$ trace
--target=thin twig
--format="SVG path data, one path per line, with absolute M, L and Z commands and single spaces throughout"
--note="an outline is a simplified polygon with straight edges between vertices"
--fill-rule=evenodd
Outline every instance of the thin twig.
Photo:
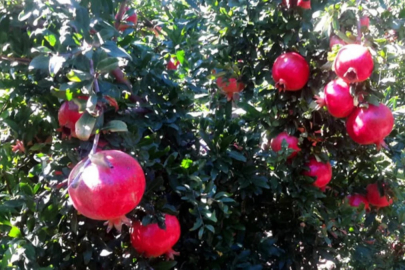
M 117 30 L 119 26 L 123 16 L 126 10 L 125 11 L 126 5 L 126 1 L 123 1 L 120 6 L 119 10 L 117 14 L 115 23 L 114 25 Z
M 357 42 L 361 42 L 362 37 L 361 24 L 361 18 L 360 13 L 361 12 L 357 11 L 358 16 L 357 17 Z M 362 0 L 356 0 L 356 4 L 357 8 L 359 8 L 361 1 Z
M 27 58 L 19 58 L 3 56 L 0 56 L 0 60 L 3 60 L 13 62 L 17 62 L 21 64 L 25 64 L 28 65 L 31 61 L 31 59 Z

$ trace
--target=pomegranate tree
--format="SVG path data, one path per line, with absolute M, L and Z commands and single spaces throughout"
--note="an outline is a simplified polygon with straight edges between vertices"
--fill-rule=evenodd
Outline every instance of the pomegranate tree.
M 131 236 L 131 241 L 132 245 L 138 253 L 142 254 L 146 257 L 157 257 L 165 254 L 168 259 L 174 259 L 174 255 L 179 255 L 179 253 L 174 251 L 172 248 L 177 242 L 179 240 L 181 232 L 180 225 L 178 220 L 174 215 L 165 214 L 165 223 L 166 229 L 160 229 L 157 223 L 151 224 L 144 226 L 138 221 L 134 222 L 130 232 Z
M 69 186 L 68 191 L 74 206 L 78 212 L 87 217 L 96 220 L 107 220 L 106 224 L 108 225 L 107 231 L 111 230 L 113 226 L 120 232 L 122 223 L 129 225 L 130 221 L 125 215 L 136 207 L 141 200 L 145 189 L 145 178 L 144 173 L 139 163 L 131 156 L 123 152 L 116 150 L 104 150 L 89 156 L 90 160 L 85 159 L 78 163 L 72 170 L 69 176 L 68 181 Z
M 335 59 L 334 66 L 335 71 L 338 76 L 348 83 L 355 83 L 364 81 L 368 79 L 373 72 L 374 64 L 372 56 L 368 48 L 358 44 L 348 44 L 341 48 L 338 53 Z
M 310 72 L 309 66 L 304 57 L 297 53 L 293 52 L 289 52 L 281 55 L 276 59 L 273 66 L 272 71 L 273 78 L 276 84 L 276 88 L 280 91 L 297 91 L 303 88 L 306 84 L 309 78 Z
M 63 103 L 59 109 L 58 114 L 58 120 L 60 128 L 63 134 L 63 136 L 73 137 L 77 138 L 75 131 L 75 127 L 76 123 L 80 118 L 84 112 L 80 110 L 79 106 L 76 102 L 79 100 L 86 100 L 89 98 L 86 96 L 80 96 L 76 99 L 75 99 L 68 101 L 63 102 Z
M 326 107 L 331 115 L 338 118 L 343 118 L 349 116 L 354 109 L 354 105 L 353 98 L 350 93 L 350 85 L 343 80 L 339 78 L 330 82 L 325 86 L 324 91 L 324 97 L 322 98 L 316 95 L 317 102 L 320 107 L 326 106 Z
M 296 156 L 299 151 L 301 150 L 298 146 L 298 142 L 299 142 L 298 138 L 290 135 L 286 132 L 282 132 L 274 138 L 271 141 L 270 145 L 273 151 L 277 152 L 281 150 L 282 148 L 282 142 L 285 140 L 288 145 L 288 149 L 293 149 L 294 151 L 293 153 L 289 155 L 288 159 L 290 159 Z
M 359 194 L 355 194 L 347 196 L 349 203 L 350 206 L 354 207 L 358 207 L 362 204 L 364 204 L 364 208 L 367 210 L 370 208 L 369 203 L 366 197 L 366 196 Z
M 369 184 L 367 187 L 367 199 L 370 204 L 375 206 L 378 207 L 385 207 L 390 205 L 394 202 L 393 201 L 390 197 L 389 199 L 386 194 L 381 195 L 378 187 L 377 183 L 373 183 L 375 184 Z M 383 186 L 383 190 L 385 188 L 384 184 Z
M 240 82 L 235 78 L 229 78 L 228 80 L 222 77 L 218 77 L 220 78 L 217 78 L 216 83 L 219 89 L 227 95 L 228 99 L 232 99 L 234 93 L 238 93 L 242 91 L 245 87 L 245 85 L 241 82 Z
M 355 142 L 363 145 L 376 144 L 378 150 L 382 147 L 380 146 L 386 147 L 384 140 L 386 136 L 390 134 L 393 128 L 394 122 L 394 118 L 392 113 L 390 109 L 385 105 L 380 103 L 378 107 L 369 103 L 368 108 L 362 108 L 358 107 L 354 109 L 353 113 L 349 116 L 346 122 L 346 128 L 349 135 Z
M 328 161 L 327 163 L 319 162 L 313 157 L 312 156 L 306 166 L 309 167 L 309 171 L 304 171 L 303 174 L 307 176 L 314 177 L 316 181 L 312 184 L 318 188 L 322 188 L 324 187 L 331 181 L 332 177 L 332 168 L 330 163 Z

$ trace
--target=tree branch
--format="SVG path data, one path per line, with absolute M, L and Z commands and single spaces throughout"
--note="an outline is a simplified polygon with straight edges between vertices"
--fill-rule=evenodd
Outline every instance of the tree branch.
M 31 61 L 31 59 L 27 58 L 18 58 L 14 57 L 0 56 L 0 60 L 3 60 L 13 62 L 17 62 L 21 64 L 25 64 L 28 65 Z

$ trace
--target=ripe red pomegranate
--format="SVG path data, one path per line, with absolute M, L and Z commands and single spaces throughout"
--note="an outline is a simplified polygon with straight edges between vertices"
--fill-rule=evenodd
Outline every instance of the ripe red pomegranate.
M 372 184 L 369 184 L 367 187 L 367 196 L 368 202 L 372 205 L 379 207 L 385 207 L 391 205 L 393 202 L 393 200 L 385 195 L 383 196 L 381 196 L 376 183 Z
M 108 227 L 107 231 L 111 230 L 113 226 L 120 232 L 122 223 L 130 225 L 130 221 L 125 215 L 136 207 L 141 200 L 145 189 L 145 178 L 144 173 L 139 163 L 131 156 L 123 152 L 116 150 L 105 150 L 92 155 L 90 164 L 85 158 L 74 167 L 69 176 L 68 181 L 69 186 L 68 191 L 71 199 L 76 210 L 86 217 L 96 220 L 107 220 Z
M 178 65 L 179 67 L 180 62 L 173 58 L 171 58 L 169 62 L 167 64 L 167 69 L 170 70 L 177 70 Z
M 360 20 L 361 26 L 364 27 L 368 28 L 370 23 L 370 20 L 368 16 L 366 15 L 365 15 L 361 17 Z
M 354 207 L 358 207 L 361 205 L 359 204 L 364 204 L 364 208 L 367 210 L 369 210 L 370 209 L 368 200 L 367 199 L 364 195 L 356 194 L 351 195 L 347 196 L 349 203 L 350 206 Z
M 330 48 L 332 49 L 334 45 L 335 45 L 339 44 L 344 46 L 344 45 L 348 44 L 337 36 L 335 35 L 334 35 L 330 37 Z
M 328 161 L 327 163 L 319 162 L 313 157 L 311 157 L 309 161 L 306 165 L 311 170 L 307 171 L 304 171 L 303 174 L 307 176 L 314 177 L 315 177 L 315 181 L 313 185 L 319 188 L 325 187 L 331 180 L 332 178 L 332 168 L 330 163 Z
M 293 52 L 288 52 L 290 53 L 285 53 L 279 56 L 274 63 L 272 71 L 273 78 L 279 91 L 296 91 L 302 89 L 306 84 L 309 78 L 310 72 L 309 66 L 304 57 L 297 53 Z
M 239 81 L 235 78 L 229 78 L 229 80 L 224 79 L 226 78 L 218 77 L 216 81 L 218 88 L 219 88 L 227 95 L 228 99 L 232 99 L 234 93 L 237 93 L 242 91 L 245 87 L 245 85 L 241 82 L 237 82 Z
M 286 132 L 283 132 L 281 133 L 271 140 L 271 144 L 270 145 L 273 151 L 277 152 L 281 150 L 282 148 L 282 143 L 284 139 L 287 143 L 288 144 L 288 148 L 295 150 L 288 158 L 289 159 L 290 159 L 296 156 L 299 151 L 301 150 L 298 146 L 298 138 L 290 135 Z
M 350 86 L 343 80 L 339 78 L 330 82 L 325 86 L 324 91 L 324 97 L 315 96 L 317 104 L 321 107 L 326 106 L 328 110 L 331 115 L 337 118 L 343 118 L 349 116 L 355 107 L 354 108 L 354 103 L 353 98 L 350 93 Z
M 311 9 L 311 1 L 309 0 L 298 0 L 297 2 L 297 6 L 298 6 L 304 9 Z
M 58 119 L 59 125 L 63 134 L 64 135 L 73 137 L 77 138 L 75 131 L 75 125 L 76 123 L 80 118 L 84 112 L 80 112 L 79 110 L 79 106 L 76 104 L 74 100 L 69 100 L 71 101 L 65 101 L 61 106 L 59 109 L 58 114 Z M 89 98 L 86 96 L 80 96 L 76 99 L 86 100 Z
M 133 25 L 136 25 L 137 23 L 137 15 L 135 11 L 134 13 L 127 18 L 126 17 L 126 22 L 133 23 Z M 119 32 L 120 31 L 123 31 L 129 28 L 131 26 L 122 22 L 118 27 Z M 118 13 L 115 17 L 116 20 L 118 16 Z M 130 10 L 129 9 L 127 6 L 126 11 Z
M 390 134 L 393 128 L 394 122 L 394 118 L 392 113 L 390 109 L 385 105 L 380 103 L 379 106 L 369 104 L 368 108 L 362 108 L 358 107 L 354 109 L 353 113 L 347 118 L 346 124 L 346 128 L 349 135 L 356 143 L 364 145 L 376 144 L 378 151 L 382 147 L 380 146 L 387 147 L 383 139 Z
M 368 48 L 358 44 L 348 44 L 341 48 L 336 57 L 334 64 L 334 68 L 337 75 L 341 78 L 348 83 L 355 83 L 364 81 L 368 79 L 373 72 L 374 64 L 372 56 Z
M 160 229 L 157 223 L 151 224 L 144 226 L 138 221 L 135 222 L 132 227 L 130 232 L 131 236 L 131 241 L 132 245 L 138 253 L 144 254 L 145 257 L 157 257 L 165 254 L 168 259 L 174 259 L 174 255 L 179 255 L 179 253 L 174 251 L 172 248 L 178 241 L 181 233 L 180 226 L 178 219 L 174 216 L 165 213 L 165 220 L 166 230 Z

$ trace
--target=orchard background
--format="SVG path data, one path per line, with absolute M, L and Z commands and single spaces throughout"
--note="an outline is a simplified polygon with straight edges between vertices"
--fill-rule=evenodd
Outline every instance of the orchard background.
M 330 1 L 312 0 L 308 9 L 294 1 L 240 0 L 205 0 L 139 1 L 87 0 L 17 1 L 5 0 L 0 2 L 0 90 L 1 145 L 0 151 L 0 269 L 317 269 L 333 262 L 337 269 L 405 269 L 404 207 L 405 125 L 405 61 L 405 4 L 400 0 L 358 1 Z M 78 214 L 69 200 L 66 181 L 73 166 L 89 154 L 97 129 L 106 149 L 119 149 L 135 157 L 144 169 L 147 187 L 140 205 L 126 216 L 133 220 L 140 220 L 145 224 L 163 222 L 163 213 L 175 214 L 181 223 L 181 238 L 173 248 L 181 253 L 172 261 L 144 257 L 132 248 L 128 227 L 107 233 L 102 221 L 95 221 Z M 366 95 L 364 103 L 385 103 L 395 116 L 395 128 L 385 140 L 389 148 L 378 151 L 374 145 L 358 145 L 347 135 L 344 119 L 333 118 L 326 109 L 317 108 L 314 96 L 322 92 L 325 85 L 337 77 L 331 66 L 340 46 L 330 47 L 330 38 L 335 35 L 348 42 L 356 42 L 359 17 L 369 16 L 369 26 L 363 26 L 360 33 L 363 44 L 369 47 L 374 59 L 374 71 L 369 80 L 356 86 Z M 293 51 L 302 55 L 310 65 L 310 79 L 302 91 L 278 92 L 272 76 L 272 65 L 281 53 Z M 89 102 L 82 104 L 87 116 L 78 121 L 83 128 L 78 140 L 58 124 L 58 111 L 64 101 L 74 99 L 79 96 L 90 96 Z M 394 203 L 388 207 L 367 209 L 351 207 L 345 197 L 355 193 L 365 194 L 367 185 L 375 182 L 385 184 Z M 313 179 L 302 175 L 310 156 L 332 163 L 333 177 L 325 192 L 311 185 Z M 299 137 L 301 152 L 291 161 L 286 161 L 292 150 L 272 151 L 266 142 L 283 131 Z M 245 86 L 242 92 L 231 97 L 223 94 L 215 82 L 218 76 L 239 79 Z M 105 105 L 101 114 L 94 115 L 96 105 Z M 137 16 L 136 24 L 125 20 L 135 12 Z M 130 7 L 123 16 L 115 16 Z M 127 27 L 120 27 L 120 19 Z

